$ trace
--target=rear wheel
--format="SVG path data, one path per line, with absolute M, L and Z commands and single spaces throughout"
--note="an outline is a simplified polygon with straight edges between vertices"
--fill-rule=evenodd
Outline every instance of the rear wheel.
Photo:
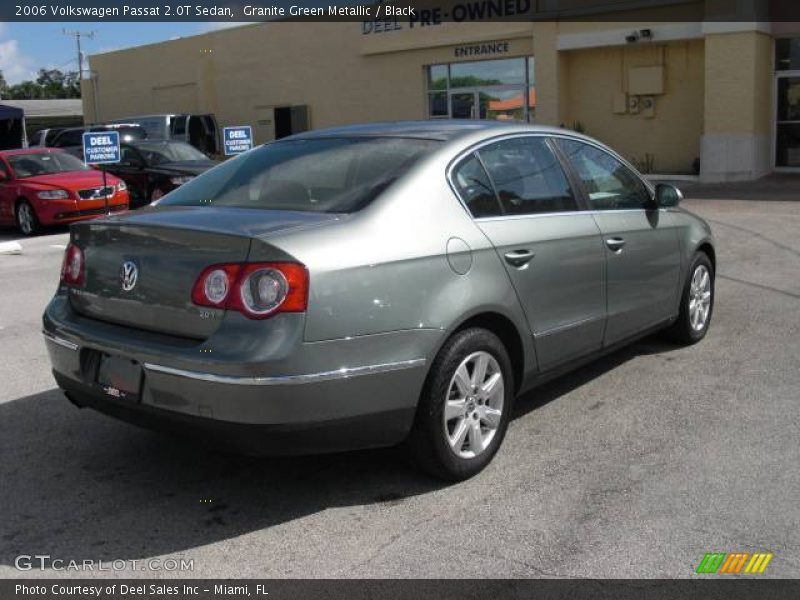
M 434 362 L 422 392 L 415 421 L 408 443 L 411 452 L 420 466 L 438 477 L 455 481 L 466 479 L 481 471 L 493 458 L 504 438 L 513 404 L 514 390 L 511 362 L 503 343 L 492 333 L 482 328 L 471 328 L 456 333 L 444 346 Z
M 30 203 L 26 200 L 21 200 L 17 206 L 16 217 L 17 224 L 20 230 L 24 235 L 29 236 L 36 234 L 40 228 L 40 225 L 34 209 Z
M 679 315 L 677 320 L 666 332 L 671 339 L 679 343 L 688 345 L 699 342 L 706 334 L 710 325 L 714 301 L 714 268 L 708 256 L 703 252 L 697 252 L 694 257 L 683 289 Z

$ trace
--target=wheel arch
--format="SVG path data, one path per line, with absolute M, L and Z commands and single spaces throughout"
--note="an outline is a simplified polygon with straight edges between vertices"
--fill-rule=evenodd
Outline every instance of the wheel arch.
M 509 317 L 497 311 L 487 310 L 466 317 L 457 324 L 444 338 L 441 345 L 437 350 L 437 354 L 446 341 L 459 332 L 469 328 L 476 327 L 485 329 L 495 334 L 501 341 L 508 352 L 512 366 L 515 392 L 519 392 L 525 375 L 525 347 L 519 329 Z
M 711 262 L 715 274 L 716 272 L 716 255 L 714 247 L 709 240 L 705 240 L 698 245 L 696 252 L 702 252 L 706 254 Z

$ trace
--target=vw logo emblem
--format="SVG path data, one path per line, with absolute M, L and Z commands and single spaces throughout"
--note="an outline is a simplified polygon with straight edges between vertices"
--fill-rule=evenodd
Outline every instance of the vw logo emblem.
M 134 288 L 138 279 L 138 268 L 133 261 L 124 261 L 120 270 L 120 277 L 122 290 L 128 292 Z

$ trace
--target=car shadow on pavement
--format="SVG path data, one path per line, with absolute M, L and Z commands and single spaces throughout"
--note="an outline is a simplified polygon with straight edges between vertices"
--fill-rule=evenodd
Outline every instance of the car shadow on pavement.
M 229 455 L 118 422 L 89 409 L 80 410 L 70 404 L 58 389 L 51 390 L 0 404 L 0 506 L 2 510 L 0 534 L 0 565 L 14 566 L 16 556 L 42 554 L 67 561 L 133 559 L 164 555 L 178 555 L 188 550 L 271 527 L 334 507 L 357 507 L 367 520 L 371 510 L 385 509 L 405 498 L 441 488 L 444 484 L 416 471 L 391 449 L 294 458 L 253 458 Z
M 253 458 L 228 455 L 181 440 L 155 434 L 111 419 L 88 409 L 78 410 L 54 389 L 0 404 L 0 503 L 3 525 L 0 531 L 0 565 L 14 566 L 16 556 L 46 554 L 65 561 L 139 559 L 165 555 L 175 557 L 199 547 L 271 527 L 334 507 L 347 507 L 349 520 L 368 521 L 373 511 L 384 510 L 408 498 L 447 486 L 408 466 L 398 451 L 390 449 L 296 458 Z M 517 402 L 515 418 L 522 417 L 637 355 L 670 349 L 649 339 L 614 353 L 528 393 Z
M 32 236 L 25 236 L 15 227 L 10 227 L 0 226 L 0 242 L 17 241 L 22 243 L 26 240 L 35 239 L 36 237 L 59 234 L 64 234 L 69 232 L 69 226 L 56 226 L 43 229 Z
M 664 353 L 680 347 L 666 341 L 658 334 L 654 334 L 605 355 L 579 368 L 562 375 L 539 386 L 517 398 L 515 402 L 513 419 L 520 418 L 571 392 L 607 372 L 639 356 Z

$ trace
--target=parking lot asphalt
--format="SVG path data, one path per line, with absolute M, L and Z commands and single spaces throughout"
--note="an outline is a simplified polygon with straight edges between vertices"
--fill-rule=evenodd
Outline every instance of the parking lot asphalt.
M 288 459 L 252 459 L 226 455 L 161 436 L 70 405 L 54 386 L 40 333 L 40 315 L 56 284 L 66 234 L 62 231 L 23 241 L 22 255 L 0 257 L 0 577 L 60 576 L 197 577 L 691 577 L 706 552 L 766 551 L 775 555 L 763 577 L 800 577 L 800 227 L 800 202 L 754 200 L 688 199 L 685 206 L 710 221 L 718 240 L 717 300 L 708 338 L 696 346 L 681 349 L 652 336 L 520 397 L 504 446 L 485 472 L 465 483 L 447 486 L 408 467 L 393 450 Z M 130 567 L 121 572 L 19 571 L 14 566 L 17 555 L 47 554 L 55 559 L 107 561 L 181 558 L 193 560 L 194 571 L 169 572 Z M 0 240 L 17 239 L 13 232 L 0 230 Z

